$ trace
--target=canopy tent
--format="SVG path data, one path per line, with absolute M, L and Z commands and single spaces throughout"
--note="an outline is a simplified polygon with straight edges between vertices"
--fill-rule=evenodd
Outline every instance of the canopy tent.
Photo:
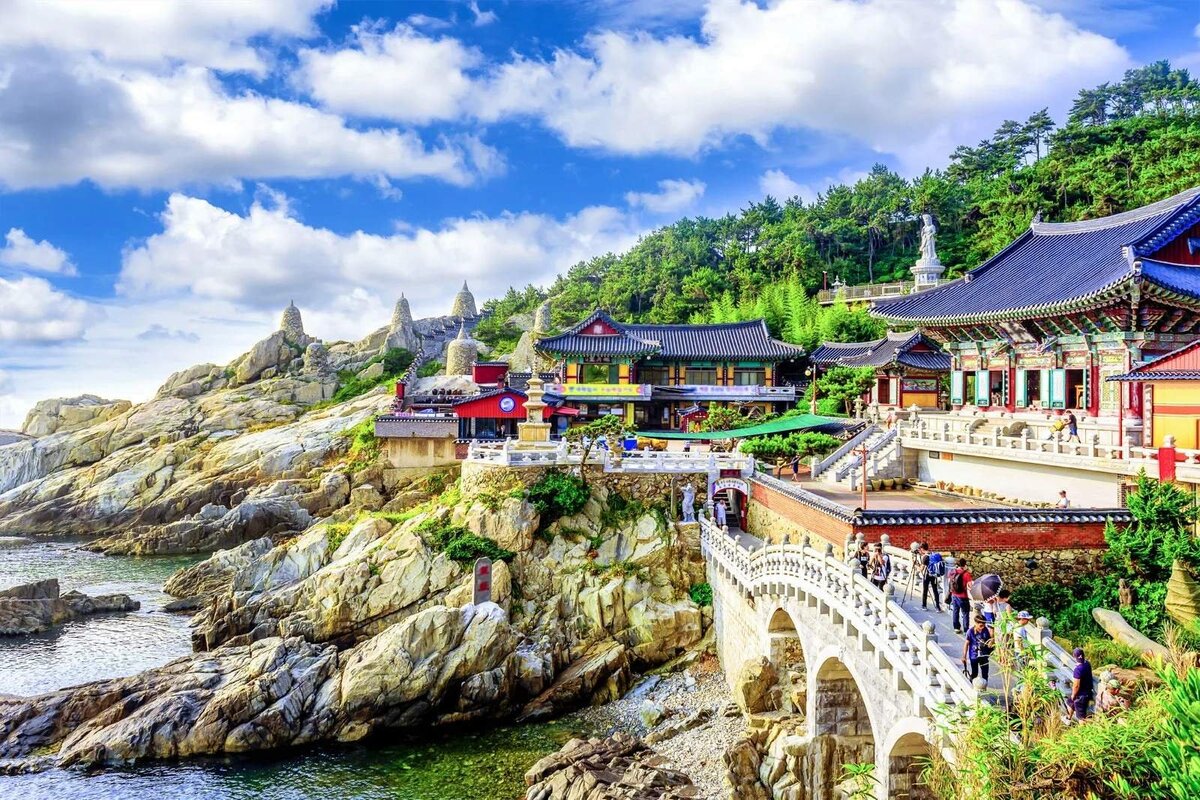
M 798 416 L 784 418 L 757 425 L 727 431 L 686 433 L 675 431 L 639 431 L 636 436 L 651 439 L 670 439 L 700 441 L 720 440 L 776 434 L 783 434 L 825 427 L 843 428 L 848 420 L 809 414 L 803 414 Z

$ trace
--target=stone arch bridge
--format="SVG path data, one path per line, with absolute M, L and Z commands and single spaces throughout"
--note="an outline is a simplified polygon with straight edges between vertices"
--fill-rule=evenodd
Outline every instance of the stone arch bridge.
M 928 796 L 916 780 L 920 767 L 919 757 L 930 753 L 935 709 L 978 702 L 979 693 L 964 674 L 959 661 L 963 639 L 932 618 L 905 609 L 895 593 L 907 583 L 911 560 L 907 551 L 891 547 L 894 583 L 881 591 L 864 578 L 857 568 L 835 557 L 831 543 L 815 549 L 806 541 L 755 547 L 702 518 L 701 543 L 714 593 L 714 614 L 718 652 L 731 685 L 744 663 L 766 657 L 784 674 L 804 675 L 797 686 L 788 686 L 791 703 L 803 706 L 804 726 L 793 753 L 823 739 L 837 742 L 836 752 L 853 754 L 855 761 L 874 761 L 878 798 L 919 798 Z M 841 764 L 830 764 L 828 754 L 823 769 L 811 759 L 801 770 L 811 798 L 832 798 Z M 1046 648 L 1052 669 L 1064 671 L 1067 654 L 1053 641 L 1044 625 L 1032 637 Z

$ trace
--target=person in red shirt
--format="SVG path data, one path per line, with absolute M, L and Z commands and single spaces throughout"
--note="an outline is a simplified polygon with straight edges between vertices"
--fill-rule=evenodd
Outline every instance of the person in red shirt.
M 955 632 L 961 634 L 970 627 L 970 619 L 971 605 L 968 595 L 968 589 L 973 579 L 965 558 L 959 558 L 954 568 L 949 575 L 949 595 L 948 599 L 952 616 L 952 622 Z

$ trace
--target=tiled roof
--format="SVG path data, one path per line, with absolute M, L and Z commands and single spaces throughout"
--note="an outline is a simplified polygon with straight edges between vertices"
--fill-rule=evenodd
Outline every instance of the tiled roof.
M 539 340 L 538 347 L 544 351 L 575 355 L 657 357 L 667 360 L 705 360 L 718 358 L 772 361 L 797 358 L 803 355 L 803 348 L 773 339 L 762 320 L 734 323 L 698 325 L 625 324 L 617 322 L 600 310 L 572 329 L 560 335 Z M 579 333 L 598 320 L 602 321 L 618 332 L 610 335 L 586 335 Z
M 849 343 L 826 343 L 814 350 L 810 357 L 811 362 L 820 365 L 864 366 L 883 367 L 899 364 L 930 371 L 950 371 L 950 356 L 941 350 L 939 346 L 915 331 L 890 332 L 883 338 L 869 342 Z M 913 351 L 913 347 L 923 342 L 933 352 Z
M 1178 365 L 1189 367 L 1185 369 L 1161 369 L 1176 360 L 1183 361 L 1182 357 L 1200 349 L 1200 339 L 1191 343 L 1168 353 L 1153 360 L 1124 374 L 1108 377 L 1107 381 L 1193 381 L 1200 380 L 1200 370 L 1191 368 L 1193 359 Z
M 524 399 L 527 399 L 527 393 L 508 387 L 498 387 L 473 394 L 460 397 L 453 400 L 450 404 L 456 406 L 504 394 L 510 392 L 519 396 Z
M 998 320 L 1064 311 L 1122 287 L 1135 277 L 1134 260 L 1162 246 L 1184 228 L 1200 219 L 1200 186 L 1146 207 L 1096 220 L 1068 223 L 1035 223 L 1005 249 L 963 277 L 942 286 L 898 298 L 877 300 L 870 313 L 897 321 L 949 324 Z M 1142 274 L 1152 282 L 1200 301 L 1200 279 L 1193 268 L 1145 261 Z

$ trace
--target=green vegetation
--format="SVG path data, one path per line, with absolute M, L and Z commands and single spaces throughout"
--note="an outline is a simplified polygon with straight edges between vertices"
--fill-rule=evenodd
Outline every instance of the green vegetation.
M 442 363 L 436 360 L 430 360 L 423 364 L 417 371 L 417 377 L 422 378 L 431 377 L 439 374 L 442 370 L 444 366 Z
M 708 607 L 712 605 L 713 601 L 713 590 L 711 584 L 704 582 L 691 585 L 689 589 L 689 598 L 700 607 Z
M 587 466 L 589 456 L 595 447 L 598 439 L 602 436 L 608 443 L 610 448 L 616 449 L 622 446 L 623 439 L 634 431 L 625 423 L 623 417 L 615 415 L 606 415 L 582 425 L 573 426 L 565 432 L 563 438 L 573 444 L 582 446 L 581 468 Z
M 909 280 L 919 243 L 920 214 L 931 213 L 939 229 L 938 251 L 952 278 L 994 254 L 1025 229 L 1038 210 L 1050 221 L 1073 221 L 1132 209 L 1191 187 L 1200 171 L 1200 85 L 1185 72 L 1162 62 L 1128 72 L 1122 81 L 1082 91 L 1065 124 L 1058 128 L 1045 110 L 1035 111 L 1025 121 L 1003 120 L 990 140 L 956 149 L 946 171 L 929 171 L 909 181 L 880 164 L 853 185 L 831 185 L 815 202 L 767 197 L 736 213 L 717 218 L 682 219 L 647 235 L 625 253 L 601 255 L 573 266 L 546 291 L 530 286 L 484 305 L 495 313 L 473 333 L 502 353 L 512 349 L 520 333 L 506 324 L 514 314 L 529 313 L 548 295 L 556 328 L 574 325 L 599 305 L 620 320 L 671 323 L 764 318 L 775 336 L 810 347 L 820 341 L 854 341 L 880 336 L 880 324 L 861 311 L 817 306 L 811 295 L 837 278 L 848 284 Z
M 369 417 L 347 431 L 350 442 L 348 456 L 350 460 L 349 467 L 353 472 L 367 467 L 377 459 L 381 451 L 381 444 L 374 434 L 374 417 Z
M 630 560 L 621 560 L 603 565 L 595 561 L 589 560 L 579 565 L 578 569 L 586 574 L 594 576 L 619 577 L 626 578 L 635 577 L 643 581 L 649 580 L 649 574 L 646 567 Z
M 514 552 L 502 548 L 490 539 L 475 534 L 463 526 L 450 523 L 447 518 L 430 518 L 418 525 L 416 531 L 427 544 L 442 551 L 452 559 L 465 565 L 472 563 L 478 558 L 487 557 L 495 561 L 502 560 L 507 561 L 516 556 Z
M 326 558 L 331 558 L 343 542 L 354 525 L 355 520 L 349 520 L 349 521 L 330 523 L 326 526 L 327 535 Z
M 1132 591 L 1134 604 L 1120 611 L 1132 626 L 1150 637 L 1162 640 L 1164 636 L 1166 583 L 1176 558 L 1194 574 L 1200 567 L 1197 545 L 1191 531 L 1199 513 L 1193 500 L 1175 485 L 1150 478 L 1142 471 L 1127 501 L 1134 522 L 1124 528 L 1108 525 L 1105 536 L 1109 549 L 1104 556 L 1106 574 L 1081 575 L 1069 584 L 1046 584 L 1019 587 L 1013 590 L 1011 601 L 1016 608 L 1047 616 L 1055 633 L 1072 638 L 1103 637 L 1103 632 L 1091 617 L 1092 608 L 1119 608 L 1119 578 L 1125 578 Z
M 563 471 L 552 471 L 546 473 L 525 492 L 525 496 L 538 511 L 541 516 L 541 524 L 543 528 L 561 517 L 574 515 L 580 511 L 587 502 L 589 495 L 588 489 L 582 478 Z
M 367 379 L 359 378 L 356 372 L 345 370 L 338 373 L 339 385 L 332 398 L 332 403 L 339 403 L 357 397 L 382 384 L 398 379 L 413 361 L 414 355 L 406 349 L 398 348 L 389 348 L 386 352 L 372 357 L 358 370 L 359 374 L 364 370 L 378 363 L 383 364 L 383 373 L 375 378 Z
M 854 401 L 870 390 L 875 378 L 874 368 L 868 367 L 849 367 L 840 365 L 818 372 L 816 383 L 819 408 L 828 408 L 838 415 L 852 415 Z M 813 387 L 811 383 L 804 396 L 803 402 L 811 404 Z M 825 339 L 825 341 L 846 341 L 839 339 Z
M 835 437 L 827 434 L 808 432 L 800 432 L 791 434 L 759 437 L 742 442 L 739 450 L 763 460 L 789 460 L 795 456 L 806 458 L 816 455 L 823 455 L 832 451 L 843 443 Z

